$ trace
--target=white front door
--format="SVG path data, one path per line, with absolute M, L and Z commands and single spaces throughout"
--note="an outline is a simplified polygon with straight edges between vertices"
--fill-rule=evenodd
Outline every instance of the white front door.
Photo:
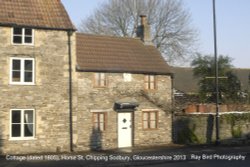
M 132 145 L 132 121 L 131 117 L 132 113 L 118 113 L 118 146 L 119 148 L 124 147 L 131 147 Z

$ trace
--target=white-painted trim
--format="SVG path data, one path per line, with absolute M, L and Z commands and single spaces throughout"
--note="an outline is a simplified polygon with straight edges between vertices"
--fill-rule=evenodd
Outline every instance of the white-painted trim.
M 35 33 L 34 29 L 30 28 L 26 28 L 16 27 L 12 27 L 11 30 L 11 44 L 13 45 L 17 45 L 18 46 L 23 45 L 34 46 L 34 37 L 35 39 L 34 31 Z M 15 38 L 13 38 L 14 34 L 14 28 L 21 28 L 22 30 L 22 43 L 18 44 L 20 43 L 14 43 L 13 39 Z M 23 42 L 25 41 L 25 29 L 31 29 L 32 31 L 32 42 L 31 43 L 27 43 Z
M 10 109 L 9 120 L 9 139 L 10 141 L 19 140 L 36 140 L 35 136 L 36 132 L 36 114 L 35 109 Z M 13 110 L 17 110 L 21 111 L 21 137 L 12 137 L 12 111 L 15 111 Z M 28 111 L 26 110 L 33 111 L 33 136 L 31 137 L 24 137 L 24 111 Z
M 37 140 L 37 138 L 31 137 L 33 138 L 28 137 L 24 138 L 13 138 L 13 137 L 8 140 L 10 141 L 24 141 L 33 140 Z
M 35 66 L 35 59 L 33 58 L 25 58 L 15 57 L 11 57 L 10 60 L 10 72 L 9 77 L 10 75 L 9 82 L 12 85 L 35 85 L 35 71 L 36 73 Z M 21 62 L 20 66 L 21 66 L 20 72 L 21 74 L 21 81 L 19 82 L 14 82 L 12 81 L 13 75 L 12 71 L 13 67 L 13 60 L 20 60 Z M 32 62 L 32 70 L 33 68 L 32 75 L 32 82 L 24 82 L 24 75 L 25 69 L 24 71 L 25 62 L 24 64 L 25 60 L 32 60 L 33 64 Z

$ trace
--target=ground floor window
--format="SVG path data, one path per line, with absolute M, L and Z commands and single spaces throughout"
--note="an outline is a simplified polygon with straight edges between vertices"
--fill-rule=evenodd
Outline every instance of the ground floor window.
M 143 111 L 143 129 L 157 129 L 158 127 L 158 111 Z
M 10 115 L 11 121 L 10 126 L 10 138 L 13 139 L 19 139 L 34 138 L 35 136 L 35 113 L 33 109 L 11 109 L 11 113 Z
M 104 112 L 95 112 L 97 113 L 93 113 L 93 129 L 99 132 L 105 131 L 106 127 L 106 113 Z

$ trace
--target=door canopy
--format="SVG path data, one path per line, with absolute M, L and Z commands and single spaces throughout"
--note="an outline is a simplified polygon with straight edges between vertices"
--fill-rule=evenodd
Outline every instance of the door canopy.
M 137 100 L 133 98 L 124 98 L 122 99 L 121 99 L 115 102 L 114 107 L 115 111 L 120 112 L 126 112 L 130 111 L 130 112 L 135 110 L 135 108 L 139 106 L 139 104 Z

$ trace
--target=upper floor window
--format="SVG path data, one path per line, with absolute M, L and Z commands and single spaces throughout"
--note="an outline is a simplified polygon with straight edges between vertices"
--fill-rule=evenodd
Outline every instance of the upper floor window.
M 156 88 L 156 76 L 154 75 L 146 75 L 145 78 L 145 89 L 150 90 L 155 90 Z
M 33 44 L 34 37 L 34 33 L 33 29 L 27 28 L 13 28 L 12 37 L 12 43 L 15 44 L 31 45 Z
M 10 138 L 13 139 L 25 139 L 34 138 L 35 136 L 35 113 L 33 109 L 13 109 L 11 110 L 10 119 Z
M 11 63 L 10 68 L 10 83 L 13 84 L 19 84 L 30 85 L 34 84 L 34 74 L 35 76 L 34 67 L 34 59 L 32 58 L 11 58 L 10 63 Z
M 106 113 L 102 112 L 95 112 L 97 113 L 93 113 L 93 127 L 95 131 L 100 132 L 105 131 L 106 123 Z
M 106 73 L 95 73 L 94 76 L 94 86 L 97 87 L 107 87 L 107 77 Z

